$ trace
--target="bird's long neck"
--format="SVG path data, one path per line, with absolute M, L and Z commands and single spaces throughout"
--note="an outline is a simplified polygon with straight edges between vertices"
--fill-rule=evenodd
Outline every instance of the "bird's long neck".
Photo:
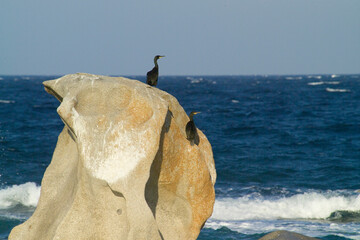
M 158 65 L 157 60 L 159 60 L 155 58 L 154 61 L 155 67 L 158 68 Z
M 194 121 L 193 118 L 193 114 L 190 114 L 189 117 L 190 121 Z

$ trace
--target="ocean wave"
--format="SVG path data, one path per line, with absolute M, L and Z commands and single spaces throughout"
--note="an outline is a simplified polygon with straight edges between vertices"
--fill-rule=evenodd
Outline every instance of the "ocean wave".
M 340 89 L 326 88 L 326 91 L 329 92 L 350 92 L 350 90 L 346 89 Z
M 325 83 L 321 81 L 319 82 L 309 82 L 308 85 L 314 86 L 318 85 L 322 85 Z
M 339 210 L 332 213 L 331 214 L 327 219 L 328 220 L 336 222 L 346 223 L 349 222 L 360 222 L 360 211 L 351 211 Z
M 337 85 L 341 83 L 338 81 L 332 81 L 326 82 L 320 81 L 318 82 L 310 82 L 307 84 L 312 86 L 321 85 L 327 84 L 331 85 Z
M 1 100 L 0 98 L 0 103 L 9 104 L 11 103 L 15 103 L 15 101 L 11 100 Z
M 300 80 L 304 78 L 301 76 L 296 76 L 294 77 L 285 77 L 286 80 Z
M 226 228 L 239 233 L 248 235 L 261 234 L 272 232 L 278 230 L 285 230 L 299 233 L 308 236 L 313 237 L 317 237 L 334 236 L 343 237 L 347 239 L 353 239 L 360 240 L 359 224 L 347 224 L 331 222 L 331 223 L 324 221 L 309 221 L 287 220 L 261 220 L 239 221 L 222 221 L 210 219 L 205 223 L 205 228 L 217 230 L 225 227 Z M 334 239 L 339 239 L 335 237 Z
M 231 230 L 244 234 L 259 234 L 268 233 L 277 230 L 286 230 L 295 232 L 314 237 L 336 236 L 343 237 L 350 239 L 360 239 L 360 234 L 359 230 L 360 226 L 358 219 L 360 212 L 360 198 L 359 193 L 346 190 L 337 190 L 339 191 L 313 192 L 300 193 L 289 197 L 284 197 L 275 199 L 262 196 L 254 197 L 253 194 L 238 198 L 218 198 L 215 203 L 213 215 L 206 223 L 205 228 L 217 230 L 225 227 Z M 344 222 L 352 222 L 347 224 Z
M 186 77 L 187 80 L 190 80 L 190 83 L 199 83 L 203 81 L 204 79 L 202 77 L 198 78 L 192 77 Z
M 322 79 L 322 76 L 317 75 L 319 76 L 315 75 L 311 75 L 307 76 L 307 78 L 312 79 L 313 78 L 318 79 Z
M 264 219 L 326 219 L 331 216 L 331 214 L 337 211 L 360 211 L 360 195 L 343 195 L 337 192 L 332 191 L 323 193 L 314 192 L 310 192 L 294 195 L 290 197 L 285 197 L 277 199 L 268 199 L 261 197 L 253 198 L 251 195 L 237 198 L 221 198 L 216 200 L 212 217 L 213 220 L 236 221 L 241 220 Z
M 2 189 L 0 189 L 0 210 L 13 208 L 14 207 L 18 205 L 21 205 L 27 207 L 36 207 L 38 200 L 40 196 L 40 191 L 41 187 L 36 185 L 34 182 L 27 182 L 27 183 L 19 185 L 15 185 Z

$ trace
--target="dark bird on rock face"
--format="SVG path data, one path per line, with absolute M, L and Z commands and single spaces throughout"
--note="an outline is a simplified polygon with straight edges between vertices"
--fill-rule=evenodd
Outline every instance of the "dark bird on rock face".
M 191 143 L 195 143 L 197 146 L 199 143 L 199 137 L 196 128 L 193 118 L 193 116 L 201 112 L 196 112 L 192 111 L 189 116 L 190 120 L 187 124 L 186 127 L 186 132 L 187 138 Z
M 147 84 L 149 84 L 151 86 L 156 86 L 158 81 L 158 77 L 159 69 L 158 65 L 157 60 L 165 56 L 156 55 L 154 58 L 154 62 L 155 66 L 154 67 L 151 71 L 147 72 Z

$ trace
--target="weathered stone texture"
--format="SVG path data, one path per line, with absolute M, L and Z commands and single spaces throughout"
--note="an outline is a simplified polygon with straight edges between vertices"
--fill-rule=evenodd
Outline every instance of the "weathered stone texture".
M 112 239 L 196 239 L 205 221 L 211 216 L 215 199 L 214 188 L 216 174 L 211 146 L 204 134 L 199 129 L 200 145 L 193 145 L 186 139 L 185 126 L 189 119 L 185 112 L 176 99 L 168 93 L 134 80 L 86 74 L 71 74 L 55 80 L 44 82 L 46 91 L 55 96 L 61 103 L 57 111 L 66 126 L 59 136 L 52 160 L 43 177 L 40 200 L 34 214 L 24 223 L 14 228 L 8 239 Z

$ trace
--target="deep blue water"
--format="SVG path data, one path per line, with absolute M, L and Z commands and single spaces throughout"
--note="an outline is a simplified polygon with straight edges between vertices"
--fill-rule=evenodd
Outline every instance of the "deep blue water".
M 269 232 L 280 229 L 292 231 L 323 239 L 360 239 L 360 98 L 360 75 L 300 75 L 298 76 L 206 76 L 198 77 L 168 76 L 160 77 L 158 87 L 175 96 L 188 113 L 193 110 L 202 112 L 195 117 L 196 126 L 205 133 L 212 145 L 218 177 L 216 185 L 216 201 L 213 215 L 208 221 L 198 239 L 257 239 Z M 58 76 L 0 76 L 0 238 L 6 238 L 12 227 L 24 221 L 30 216 L 36 205 L 43 173 L 50 162 L 57 139 L 63 125 L 56 112 L 59 102 L 43 90 L 41 82 Z M 129 76 L 144 82 L 144 76 Z

